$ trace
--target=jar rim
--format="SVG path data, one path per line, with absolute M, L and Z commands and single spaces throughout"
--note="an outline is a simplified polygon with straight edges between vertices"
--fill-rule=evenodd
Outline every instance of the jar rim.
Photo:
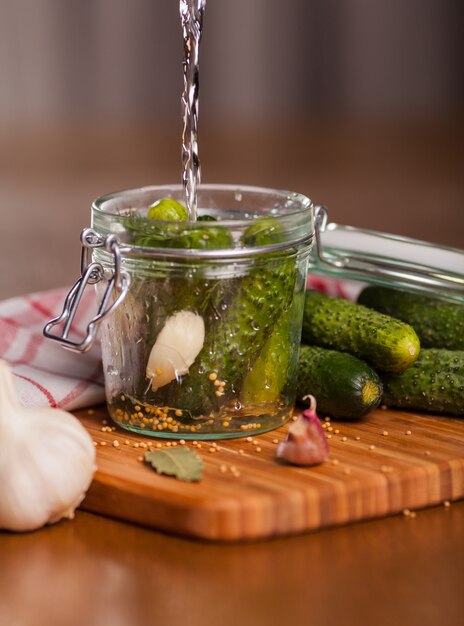
M 184 190 L 181 184 L 153 185 L 113 192 L 99 197 L 92 203 L 92 226 L 100 236 L 112 234 L 117 236 L 122 254 L 131 256 L 177 258 L 215 258 L 219 255 L 225 259 L 241 258 L 249 255 L 284 251 L 292 247 L 310 245 L 314 236 L 314 207 L 312 201 L 304 195 L 296 192 L 255 186 L 226 184 L 205 184 L 198 187 L 199 213 L 207 215 L 213 213 L 217 220 L 207 221 L 170 221 L 154 220 L 153 223 L 169 230 L 174 224 L 178 225 L 184 235 L 200 227 L 209 235 L 218 227 L 227 228 L 233 235 L 230 245 L 205 247 L 189 246 L 179 246 L 172 242 L 159 245 L 155 235 L 152 245 L 131 240 L 130 232 L 133 223 L 129 227 L 128 222 L 134 214 L 146 219 L 146 213 L 153 202 L 165 197 L 173 197 L 181 202 L 184 198 Z M 262 243 L 243 244 L 241 236 L 256 218 L 271 217 L 280 224 L 282 236 L 278 239 Z
M 269 195 L 273 194 L 277 197 L 284 199 L 290 200 L 296 204 L 300 204 L 300 209 L 286 212 L 285 215 L 290 216 L 296 214 L 300 214 L 302 211 L 313 208 L 313 203 L 311 199 L 303 194 L 283 189 L 278 189 L 266 187 L 236 184 L 208 183 L 198 185 L 198 193 L 207 192 L 225 192 Z M 165 190 L 169 198 L 169 192 L 176 192 L 183 193 L 183 186 L 180 184 L 149 185 L 132 188 L 126 188 L 99 196 L 92 202 L 92 209 L 100 213 L 117 217 L 121 215 L 118 211 L 113 212 L 103 208 L 103 204 L 119 199 L 130 194 L 141 194 Z M 236 226 L 241 222 L 248 225 L 250 221 L 248 218 L 243 220 L 221 220 L 221 225 L 228 226 Z M 178 222 L 182 224 L 188 224 L 191 222 Z M 204 222 L 202 226 L 208 225 Z

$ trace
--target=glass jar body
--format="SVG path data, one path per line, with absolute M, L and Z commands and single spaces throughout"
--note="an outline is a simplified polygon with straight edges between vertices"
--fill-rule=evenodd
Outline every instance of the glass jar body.
M 251 435 L 277 428 L 291 417 L 295 400 L 296 372 L 301 332 L 307 264 L 311 245 L 311 237 L 279 245 L 262 246 L 268 239 L 250 237 L 257 219 L 269 216 L 265 211 L 243 219 L 221 219 L 225 207 L 208 206 L 208 216 L 217 219 L 213 228 L 228 228 L 233 234 L 227 248 L 208 250 L 206 255 L 194 249 L 179 249 L 173 257 L 168 250 L 154 254 L 132 250 L 127 256 L 122 248 L 121 262 L 123 270 L 131 276 L 131 284 L 125 299 L 101 325 L 101 340 L 107 402 L 112 419 L 124 428 L 151 436 L 190 439 L 213 439 Z M 194 238 L 215 236 L 208 222 L 197 223 Z M 261 225 L 279 224 L 279 209 L 273 202 L 269 220 L 260 220 Z M 104 251 L 94 251 L 94 257 L 111 274 L 111 265 Z M 106 287 L 104 280 L 96 288 L 102 295 Z M 214 195 L 214 189 L 209 189 L 209 199 Z M 254 194 L 245 190 L 241 197 Z M 306 202 L 300 211 L 309 210 Z M 283 226 L 277 231 L 283 236 Z

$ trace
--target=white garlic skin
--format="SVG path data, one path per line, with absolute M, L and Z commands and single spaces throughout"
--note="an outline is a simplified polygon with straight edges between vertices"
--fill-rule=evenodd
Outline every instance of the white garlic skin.
M 73 518 L 76 507 L 81 503 L 92 480 L 96 468 L 95 459 L 96 455 L 93 440 L 77 418 L 63 410 L 26 408 L 20 405 L 16 398 L 12 374 L 4 362 L 0 361 L 0 528 L 15 531 L 31 531 L 64 518 Z
M 152 389 L 155 391 L 180 376 L 187 374 L 203 346 L 205 337 L 205 329 L 203 317 L 191 311 L 184 310 L 175 313 L 167 319 L 164 326 L 157 337 L 150 353 L 146 369 L 146 375 L 151 381 Z

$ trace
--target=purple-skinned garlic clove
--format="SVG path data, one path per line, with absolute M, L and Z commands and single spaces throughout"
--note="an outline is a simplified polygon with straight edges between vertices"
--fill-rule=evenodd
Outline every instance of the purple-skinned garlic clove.
M 316 401 L 313 396 L 309 396 L 311 404 L 309 408 L 303 411 L 296 421 L 290 424 L 286 439 L 277 446 L 276 457 L 289 463 L 302 466 L 310 466 L 320 464 L 327 460 L 329 453 L 328 446 L 325 435 L 316 412 Z

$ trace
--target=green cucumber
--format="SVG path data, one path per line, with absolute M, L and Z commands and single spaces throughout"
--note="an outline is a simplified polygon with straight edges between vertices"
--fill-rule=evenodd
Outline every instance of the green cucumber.
M 201 219 L 203 225 L 196 227 L 190 227 L 186 221 L 175 221 L 176 214 L 169 205 L 160 203 L 151 208 L 157 211 L 152 215 L 162 216 L 163 221 L 158 221 L 162 218 L 153 219 L 142 216 L 134 211 L 124 220 L 124 225 L 130 234 L 130 244 L 143 247 L 168 248 L 195 249 L 225 249 L 233 246 L 233 238 L 231 233 L 226 227 L 218 225 L 209 225 L 213 220 Z
M 382 398 L 382 383 L 377 373 L 363 361 L 347 353 L 301 344 L 297 378 L 297 402 L 304 403 L 304 397 L 310 394 L 316 398 L 319 412 L 343 419 L 358 419 L 377 407 L 380 403 Z
M 245 377 L 242 388 L 242 400 L 245 404 L 250 403 L 270 403 L 278 400 L 287 380 L 291 354 L 290 335 L 290 310 L 278 320 L 271 335 L 267 341 L 249 373 Z
M 397 408 L 450 414 L 464 417 L 464 351 L 456 351 L 441 349 L 422 349 L 418 359 L 408 370 L 401 374 L 382 374 L 381 376 L 384 386 L 384 402 L 389 406 Z
M 362 291 L 358 298 L 358 303 L 380 312 L 391 316 L 408 323 L 414 328 L 420 340 L 422 346 L 428 348 L 438 348 L 454 350 L 464 350 L 464 304 L 453 303 L 431 297 L 385 287 L 375 286 L 369 286 Z
M 332 297 L 316 291 L 306 291 L 303 324 L 303 342 L 309 344 L 350 353 L 366 361 L 376 369 L 384 371 L 403 372 L 418 358 L 420 343 L 416 333 L 410 325 L 342 298 Z

